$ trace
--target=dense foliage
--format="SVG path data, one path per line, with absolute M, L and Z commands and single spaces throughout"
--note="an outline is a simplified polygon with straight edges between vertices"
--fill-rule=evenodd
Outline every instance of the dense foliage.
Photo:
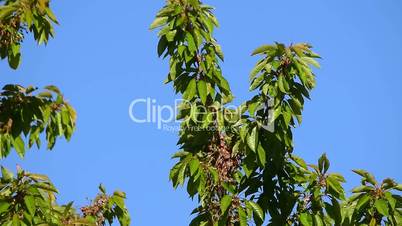
M 0 224 L 3 225 L 94 225 L 104 225 L 105 221 L 112 223 L 115 217 L 117 217 L 121 225 L 129 225 L 129 218 L 124 203 L 125 194 L 116 190 L 111 196 L 106 195 L 105 189 L 101 186 L 99 187 L 100 191 L 99 195 L 95 198 L 92 204 L 81 208 L 82 215 L 77 212 L 73 207 L 73 201 L 65 205 L 58 205 L 56 201 L 57 190 L 46 175 L 34 174 L 25 171 L 19 168 L 16 177 L 11 172 L 2 167 L 2 176 L 0 179 Z
M 315 76 L 310 66 L 319 67 L 319 56 L 311 50 L 311 45 L 304 43 L 294 44 L 289 46 L 279 43 L 259 47 L 251 54 L 261 56 L 250 75 L 250 90 L 256 95 L 236 109 L 227 107 L 232 99 L 232 93 L 219 65 L 224 59 L 222 51 L 213 35 L 214 29 L 218 26 L 218 22 L 212 12 L 212 7 L 201 3 L 199 0 L 168 0 L 165 7 L 159 11 L 150 29 L 159 29 L 158 55 L 169 59 L 169 73 L 165 83 L 172 83 L 176 93 L 181 94 L 184 100 L 180 106 L 178 118 L 182 120 L 179 142 L 180 151 L 172 157 L 179 159 L 170 172 L 170 178 L 174 187 L 185 184 L 190 197 L 197 198 L 199 205 L 192 212 L 195 216 L 190 225 L 275 225 L 402 225 L 402 198 L 398 192 L 402 190 L 402 186 L 391 179 L 386 179 L 381 183 L 376 182 L 372 175 L 362 170 L 355 170 L 362 178 L 362 185 L 353 190 L 354 195 L 347 198 L 342 185 L 345 181 L 342 175 L 329 172 L 330 163 L 325 154 L 321 157 L 316 165 L 307 165 L 303 159 L 294 154 L 292 130 L 301 123 L 304 104 L 315 84 Z
M 79 212 L 73 208 L 73 202 L 61 206 L 57 202 L 57 190 L 47 176 L 43 175 L 30 173 L 17 166 L 17 175 L 1 166 L 0 189 L 0 225 L 14 226 L 33 225 L 102 225 L 111 224 L 116 220 L 123 226 L 130 225 L 130 218 L 124 202 L 125 193 L 116 190 L 112 195 L 107 195 L 105 188 L 101 184 L 97 197 L 87 206 L 82 207 Z M 66 102 L 58 88 L 52 85 L 46 86 L 41 92 L 34 86 L 25 87 L 14 84 L 7 84 L 0 92 L 0 159 L 7 157 L 13 148 L 22 159 L 27 149 L 36 144 L 37 148 L 41 147 L 42 139 L 46 140 L 48 149 L 53 149 L 58 137 L 64 137 L 69 141 L 75 129 L 76 113 L 72 106 Z M 57 20 L 49 7 L 49 0 L 0 0 L 0 55 L 1 59 L 7 58 L 10 68 L 17 69 L 21 61 L 21 55 L 20 48 L 26 34 L 32 34 L 34 39 L 38 44 L 47 43 L 54 33 L 53 24 L 57 24 Z
M 49 7 L 49 0 L 1 0 L 0 3 L 5 2 L 0 9 L 0 47 L 1 45 L 0 53 L 1 59 L 8 58 L 9 65 L 14 69 L 17 69 L 21 60 L 21 55 L 20 50 L 21 44 L 24 39 L 24 34 L 28 32 L 33 34 L 34 38 L 38 44 L 47 43 L 50 37 L 54 35 L 53 23 L 57 23 L 57 20 L 53 13 Z
M 213 30 L 219 26 L 210 6 L 204 5 L 198 0 L 168 0 L 165 6 L 158 14 L 150 29 L 159 29 L 158 55 L 169 59 L 169 73 L 165 82 L 173 84 L 175 91 L 183 96 L 178 117 L 182 122 L 178 143 L 180 151 L 172 156 L 178 160 L 169 173 L 174 188 L 185 184 L 190 197 L 198 199 L 198 205 L 192 212 L 195 216 L 189 225 L 232 225 L 303 225 L 307 226 L 334 225 L 402 225 L 402 185 L 389 178 L 379 182 L 369 173 L 363 170 L 353 170 L 362 177 L 361 185 L 352 190 L 352 195 L 348 197 L 342 185 L 345 181 L 342 175 L 328 171 L 331 164 L 324 153 L 315 164 L 306 164 L 304 160 L 294 154 L 293 131 L 302 121 L 304 102 L 310 98 L 310 93 L 315 86 L 315 76 L 311 66 L 319 67 L 318 56 L 309 44 L 301 43 L 288 46 L 278 43 L 259 47 L 251 54 L 260 58 L 250 73 L 250 90 L 256 95 L 237 108 L 228 107 L 233 98 L 228 81 L 224 77 L 220 65 L 224 59 L 221 48 L 213 36 Z M 122 225 L 130 225 L 130 218 L 124 202 L 125 194 L 119 190 L 108 196 L 103 185 L 99 185 L 99 193 L 92 202 L 78 210 L 74 208 L 72 202 L 61 206 L 57 201 L 57 190 L 46 175 L 30 173 L 18 167 L 16 174 L 1 166 L 0 189 L 0 225 L 105 225 L 117 220 Z M 58 137 L 71 138 L 75 128 L 76 113 L 56 86 L 50 85 L 41 90 L 32 86 L 26 87 L 8 83 L 0 92 L 0 159 L 5 158 L 14 150 L 22 159 L 28 149 L 35 145 L 40 149 L 42 140 L 46 141 L 48 149 L 53 149 Z M 54 34 L 53 26 L 57 21 L 49 6 L 49 0 L 0 0 L 0 58 L 8 60 L 10 68 L 17 69 L 21 62 L 21 45 L 26 35 L 31 34 L 38 44 L 47 43 Z
M 53 86 L 49 86 L 45 87 L 45 91 L 35 95 L 37 88 L 31 87 L 24 88 L 18 85 L 5 85 L 0 95 L 0 127 L 0 158 L 7 157 L 12 147 L 22 158 L 25 153 L 25 147 L 31 148 L 35 143 L 39 149 L 41 144 L 40 134 L 46 132 L 46 139 L 48 143 L 47 147 L 51 149 L 55 146 L 57 136 L 63 136 L 70 140 L 75 126 L 75 111 L 64 99 L 59 90 Z M 24 140 L 28 140 L 28 145 L 24 145 Z

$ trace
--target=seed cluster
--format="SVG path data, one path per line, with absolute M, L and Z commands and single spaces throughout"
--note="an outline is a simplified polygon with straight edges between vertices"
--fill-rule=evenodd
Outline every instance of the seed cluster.
M 235 172 L 239 165 L 239 160 L 237 156 L 232 156 L 232 152 L 231 151 L 228 147 L 226 143 L 224 135 L 220 134 L 219 137 L 218 155 L 215 164 L 215 166 L 217 170 L 219 175 L 220 181 L 229 183 L 233 182 L 232 174 Z
M 108 202 L 109 202 L 109 197 L 103 194 L 97 196 L 91 205 L 85 206 L 81 208 L 81 212 L 82 212 L 84 217 L 90 216 L 95 217 L 96 221 L 96 225 L 103 225 L 105 221 L 104 212 Z
M 20 19 L 19 16 L 15 16 L 8 20 L 0 22 L 0 48 L 6 48 L 14 44 L 20 44 L 24 37 L 23 37 Z
M 210 194 L 207 202 L 206 211 L 211 215 L 214 222 L 218 221 L 220 216 L 222 215 L 220 208 L 220 202 L 226 192 L 225 191 L 221 184 L 223 183 L 232 184 L 234 181 L 233 177 L 233 173 L 238 169 L 239 165 L 239 156 L 233 155 L 232 150 L 228 144 L 227 140 L 225 139 L 226 135 L 219 132 L 217 132 L 213 137 L 208 147 L 208 162 L 215 167 L 216 171 L 217 170 L 219 182 L 216 184 L 212 178 L 208 179 L 207 186 L 209 189 Z M 233 211 L 240 205 L 240 201 L 237 197 L 233 197 L 232 204 L 229 210 L 227 225 L 233 225 L 236 220 L 235 217 L 236 215 Z

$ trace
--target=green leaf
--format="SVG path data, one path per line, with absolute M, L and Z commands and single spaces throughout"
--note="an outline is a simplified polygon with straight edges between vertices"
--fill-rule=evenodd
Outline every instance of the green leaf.
M 56 86 L 52 85 L 48 85 L 48 86 L 43 87 L 48 90 L 52 91 L 57 94 L 61 95 L 61 92 Z
M 258 128 L 256 125 L 252 130 L 250 135 L 249 133 L 247 136 L 247 143 L 250 148 L 253 152 L 256 152 L 257 151 L 258 139 Z
M 249 90 L 251 91 L 254 90 L 263 84 L 265 83 L 263 83 L 264 79 L 264 75 L 262 75 L 254 79 L 250 86 Z
M 393 179 L 389 178 L 385 178 L 382 183 L 381 188 L 385 189 L 386 190 L 394 187 L 398 185 L 397 184 Z
M 316 67 L 316 68 L 320 68 L 320 64 L 315 60 L 313 58 L 307 57 L 301 57 L 301 60 L 308 64 L 310 64 Z
M 252 201 L 248 201 L 250 202 L 247 202 L 251 207 L 253 210 L 253 211 L 258 217 L 261 221 L 264 221 L 264 213 L 260 206 L 256 203 Z
M 122 191 L 117 190 L 117 192 L 116 190 L 113 194 L 114 196 L 118 196 L 124 199 L 126 198 L 126 193 Z
M 179 158 L 183 158 L 189 155 L 189 152 L 183 151 L 179 151 L 177 152 L 171 157 L 172 159 Z
M 196 87 L 197 86 L 196 79 L 194 78 L 192 79 L 191 79 L 188 85 L 184 94 L 183 93 L 183 98 L 189 100 L 191 100 L 195 95 L 197 90 Z
M 197 171 L 199 169 L 200 163 L 198 159 L 192 159 L 194 160 L 190 161 L 189 165 L 190 169 L 190 174 L 193 176 Z
M 332 174 L 328 176 L 326 182 L 327 180 L 327 185 L 335 192 L 337 193 L 332 195 L 336 195 L 334 196 L 339 197 L 343 198 L 344 194 L 344 190 L 340 182 L 332 175 Z
M 185 177 L 185 173 L 187 168 L 187 163 L 185 162 L 183 163 L 182 164 L 179 170 L 178 177 L 178 185 L 180 185 L 184 184 Z
M 394 210 L 396 206 L 397 201 L 396 200 L 392 195 L 393 194 L 389 192 L 385 192 L 384 195 L 388 202 L 391 208 L 391 210 Z
M 255 112 L 257 108 L 258 107 L 262 104 L 260 103 L 262 102 L 257 101 L 253 102 L 247 103 L 248 110 L 250 114 L 251 117 L 252 115 L 252 118 L 255 114 Z
M 174 31 L 169 31 L 166 35 L 166 40 L 167 38 L 168 42 L 172 42 L 174 39 L 176 35 L 177 31 L 178 30 L 172 30 Z
M 258 145 L 258 147 L 257 151 L 259 160 L 262 166 L 264 166 L 266 162 L 266 153 L 263 147 L 261 146 L 263 145 Z
M 322 220 L 320 215 L 316 214 L 315 216 L 314 214 L 314 222 L 315 226 L 324 226 L 324 224 Z
M 100 184 L 98 188 L 99 188 L 100 191 L 104 194 L 106 194 L 106 189 L 104 185 L 102 184 Z
M 249 88 L 250 91 L 253 91 L 254 90 L 262 84 L 263 84 L 264 78 L 264 76 L 262 75 L 254 79 L 250 87 Z
M 359 175 L 363 177 L 367 180 L 367 182 L 371 183 L 372 185 L 376 185 L 377 183 L 373 175 L 364 170 L 358 169 L 356 170 L 351 170 L 354 172 Z
M 303 106 L 301 102 L 295 98 L 292 98 L 288 100 L 289 103 L 291 107 L 293 113 L 297 115 L 301 115 L 302 113 Z M 323 165 L 328 164 L 327 166 L 329 167 L 329 161 L 326 163 L 325 162 L 325 158 L 327 157 L 323 158 L 324 162 Z M 299 123 L 301 123 L 300 121 Z
M 249 77 L 251 81 L 265 66 L 267 62 L 265 60 L 263 61 L 262 61 L 258 63 L 257 64 L 252 70 L 250 73 L 250 76 Z
M 60 135 L 64 134 L 63 130 L 63 126 L 62 122 L 61 113 L 57 113 L 56 117 L 58 129 L 58 134 Z
M 159 41 L 158 44 L 157 50 L 158 52 L 158 56 L 161 57 L 165 51 L 168 46 L 168 42 L 165 36 L 162 36 Z
M 22 136 L 19 136 L 13 139 L 13 145 L 18 155 L 22 158 L 24 157 L 25 153 L 25 146 L 24 142 L 21 137 Z
M 360 169 L 351 170 L 353 171 L 353 172 L 363 177 L 364 177 L 369 173 L 367 171 Z
M 283 113 L 282 111 L 282 115 L 284 119 L 285 125 L 287 127 L 289 127 L 289 123 L 291 122 L 292 117 L 292 113 L 287 111 L 284 111 Z M 286 110 L 288 110 L 287 108 Z
M 50 8 L 46 8 L 46 13 L 49 18 L 55 23 L 58 24 L 57 18 L 56 17 L 53 12 Z
M 367 194 L 363 196 L 362 196 L 358 201 L 356 205 L 356 208 L 354 208 L 358 211 L 363 207 L 369 202 L 371 197 L 369 197 L 371 196 Z
M 369 226 L 377 226 L 377 223 L 375 218 L 373 217 L 370 221 Z
M 215 183 L 218 183 L 219 179 L 219 175 L 216 169 L 215 169 L 211 167 L 209 167 L 209 170 L 212 175 L 212 177 Z
M 17 54 L 9 54 L 8 58 L 9 66 L 13 69 L 15 70 L 16 69 L 19 67 L 21 59 L 21 54 L 19 53 Z
M 352 193 L 357 193 L 366 192 L 373 191 L 374 189 L 373 187 L 362 185 L 363 186 L 356 187 L 352 189 Z
M 300 222 L 301 222 L 303 226 L 313 226 L 313 220 L 311 215 L 307 213 L 302 213 L 300 216 Z
M 380 200 L 376 200 L 374 204 L 378 212 L 384 216 L 388 217 L 389 215 L 388 203 L 384 200 L 382 199 L 378 199 Z
M 115 204 L 122 209 L 125 209 L 124 198 L 123 198 L 119 196 L 112 196 L 112 202 L 113 200 Z
M 3 180 L 6 182 L 11 182 L 9 181 L 13 180 L 14 176 L 14 174 L 10 171 L 4 167 L 2 166 L 1 165 L 2 179 Z
M 305 161 L 301 158 L 297 156 L 292 154 L 291 157 L 291 159 L 297 163 L 298 165 L 304 169 L 307 169 L 307 165 Z
M 220 45 L 216 43 L 214 43 L 216 53 L 221 60 L 224 61 L 224 55 L 222 49 Z
M 284 81 L 284 77 L 283 75 L 279 75 L 278 77 L 278 81 L 277 81 L 279 89 L 282 93 L 287 93 L 287 89 L 284 87 L 286 87 L 285 82 L 287 81 Z
M 38 97 L 47 98 L 51 99 L 53 96 L 50 92 L 45 92 L 47 91 L 43 92 L 42 92 L 38 94 Z
M 5 212 L 7 212 L 8 209 L 10 205 L 8 202 L 1 200 L 0 201 L 0 215 Z
M 168 21 L 168 17 L 158 17 L 151 23 L 153 24 L 151 24 L 149 29 L 152 30 L 159 27 L 164 25 Z
M 49 181 L 49 180 L 48 176 L 40 174 L 26 173 L 26 177 L 27 176 L 34 180 L 39 181 Z
M 341 207 L 337 199 L 335 198 L 331 198 L 331 201 L 332 205 L 326 202 L 325 203 L 325 209 L 330 217 L 335 221 L 335 225 L 340 225 L 340 224 L 342 221 L 342 214 Z
M 320 170 L 324 175 L 327 172 L 330 166 L 330 163 L 326 155 L 327 154 L 323 154 L 320 158 L 318 162 L 319 163 L 318 165 Z
M 238 208 L 239 220 L 240 226 L 248 226 L 247 220 L 247 216 L 245 211 L 244 210 L 240 205 Z
M 33 196 L 25 196 L 24 199 L 25 207 L 26 205 L 27 209 L 31 216 L 34 216 L 36 211 L 35 200 Z
M 271 45 L 265 45 L 261 46 L 254 50 L 251 55 L 253 56 L 259 54 L 264 53 L 268 51 L 271 51 L 276 50 L 276 47 Z
M 207 97 L 208 94 L 206 82 L 203 80 L 199 80 L 197 84 L 198 91 L 202 102 L 205 106 L 206 103 Z
M 191 52 L 193 53 L 197 51 L 197 49 L 194 38 L 192 37 L 194 36 L 190 35 L 192 34 L 187 32 L 186 34 L 186 38 L 188 45 L 188 47 L 190 51 Z
M 50 192 L 57 193 L 58 193 L 57 189 L 51 184 L 45 183 L 37 183 L 33 185 L 35 186 L 34 187 L 38 188 L 38 189 Z
M 12 220 L 12 225 L 15 226 L 20 226 L 21 224 L 21 222 L 18 214 L 14 214 Z
M 225 195 L 221 200 L 220 204 L 220 208 L 222 213 L 225 213 L 231 204 L 232 200 L 232 197 L 228 195 Z

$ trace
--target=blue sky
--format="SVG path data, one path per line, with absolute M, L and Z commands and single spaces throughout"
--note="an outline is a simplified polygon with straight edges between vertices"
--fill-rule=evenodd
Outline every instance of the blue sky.
M 135 124 L 129 119 L 128 110 L 130 102 L 137 98 L 155 98 L 159 104 L 173 104 L 175 96 L 171 87 L 163 85 L 168 65 L 157 57 L 156 50 L 157 38 L 155 33 L 147 30 L 163 1 L 130 1 L 126 0 L 106 1 L 97 0 L 87 1 L 65 1 L 53 1 L 54 10 L 60 21 L 56 36 L 47 47 L 37 47 L 29 38 L 24 44 L 22 65 L 18 71 L 11 71 L 4 62 L 0 62 L 1 86 L 7 83 L 32 84 L 41 87 L 50 84 L 57 85 L 78 112 L 77 130 L 71 142 L 59 141 L 53 152 L 31 150 L 23 161 L 14 154 L 7 160 L 1 160 L 1 164 L 13 169 L 17 163 L 30 171 L 49 175 L 60 191 L 60 203 L 76 200 L 76 207 L 87 203 L 86 198 L 96 195 L 98 184 L 102 182 L 111 191 L 118 188 L 127 192 L 129 207 L 134 225 L 148 226 L 159 225 L 179 226 L 188 224 L 191 210 L 195 206 L 182 189 L 175 191 L 168 182 L 168 172 L 173 163 L 169 156 L 176 151 L 177 134 L 156 129 L 156 124 Z M 355 168 L 363 168 L 372 172 L 379 178 L 392 177 L 402 182 L 401 158 L 402 136 L 400 132 L 402 109 L 402 3 L 397 0 L 378 1 L 350 0 L 325 1 L 313 0 L 300 1 L 292 0 L 273 1 L 255 0 L 251 1 L 209 1 L 205 3 L 216 6 L 216 14 L 222 26 L 215 33 L 227 57 L 222 67 L 236 97 L 237 104 L 252 96 L 248 91 L 248 74 L 257 59 L 250 56 L 250 52 L 259 45 L 276 41 L 287 43 L 310 42 L 323 57 L 321 69 L 316 71 L 318 84 L 312 95 L 312 101 L 306 104 L 303 125 L 295 130 L 296 153 L 313 163 L 325 151 L 331 160 L 331 169 L 346 176 L 348 190 L 360 180 L 349 171 Z

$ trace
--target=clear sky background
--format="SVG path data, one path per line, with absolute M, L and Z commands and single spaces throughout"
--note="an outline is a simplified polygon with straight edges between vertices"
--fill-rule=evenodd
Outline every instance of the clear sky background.
M 175 163 L 169 158 L 176 150 L 177 134 L 158 130 L 155 124 L 135 124 L 129 119 L 128 110 L 130 102 L 137 98 L 155 98 L 159 104 L 172 105 L 175 97 L 172 88 L 162 84 L 168 69 L 167 62 L 158 59 L 156 52 L 157 38 L 155 33 L 147 30 L 157 11 L 165 3 L 161 0 L 143 1 L 117 0 L 113 1 L 53 0 L 54 10 L 60 21 L 56 37 L 47 47 L 37 47 L 30 38 L 24 44 L 22 65 L 18 71 L 11 71 L 4 61 L 0 63 L 1 85 L 8 83 L 31 84 L 41 87 L 51 83 L 58 86 L 78 112 L 77 130 L 70 143 L 60 140 L 53 151 L 31 150 L 22 161 L 14 153 L 8 160 L 1 160 L 1 164 L 14 169 L 17 163 L 30 171 L 49 175 L 60 191 L 61 204 L 74 199 L 77 207 L 88 203 L 87 198 L 96 195 L 98 183 L 104 183 L 110 192 L 118 188 L 127 192 L 129 209 L 132 216 L 132 225 L 145 226 L 163 225 L 174 226 L 188 225 L 191 211 L 195 206 L 182 189 L 175 191 L 168 180 L 169 169 Z M 323 57 L 321 69 L 316 71 L 318 81 L 310 102 L 306 103 L 303 125 L 295 130 L 296 153 L 310 162 L 316 162 L 321 153 L 326 152 L 331 160 L 331 170 L 344 174 L 347 180 L 346 189 L 359 184 L 359 178 L 351 173 L 350 169 L 363 168 L 372 172 L 379 178 L 390 176 L 402 182 L 401 158 L 402 136 L 400 130 L 402 123 L 402 3 L 398 0 L 334 0 L 330 1 L 316 0 L 299 1 L 295 0 L 213 1 L 205 2 L 216 7 L 216 14 L 222 26 L 215 33 L 225 53 L 226 60 L 222 67 L 236 97 L 235 103 L 239 103 L 252 96 L 248 91 L 248 74 L 258 58 L 249 57 L 251 52 L 257 46 L 277 41 L 287 43 L 310 42 Z

